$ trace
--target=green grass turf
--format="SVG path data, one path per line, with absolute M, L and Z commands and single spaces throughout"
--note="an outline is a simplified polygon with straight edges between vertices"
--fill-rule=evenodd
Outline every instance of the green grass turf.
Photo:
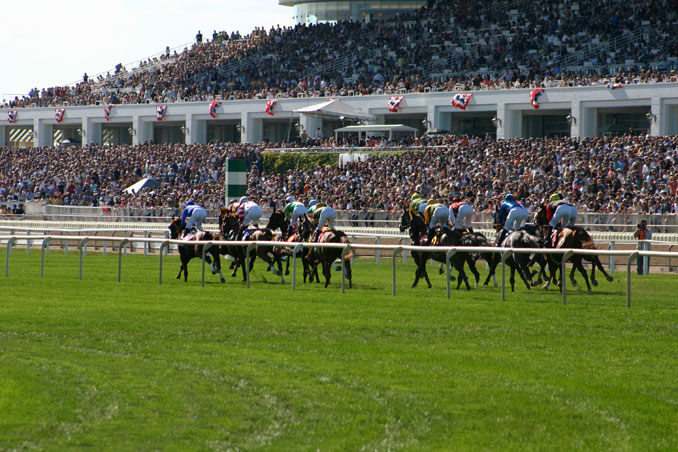
M 435 267 L 429 267 L 434 288 L 409 289 L 415 266 L 398 264 L 398 297 L 391 296 L 391 264 L 356 259 L 353 288 L 341 295 L 339 271 L 334 273 L 331 288 L 299 283 L 295 292 L 257 264 L 249 291 L 239 278 L 228 278 L 225 285 L 210 275 L 204 288 L 200 286 L 200 261 L 192 261 L 188 284 L 174 279 L 179 264 L 176 255 L 164 259 L 164 284 L 158 285 L 158 256 L 124 256 L 122 282 L 117 283 L 117 254 L 84 256 L 83 281 L 78 280 L 78 254 L 53 252 L 47 257 L 44 279 L 40 279 L 40 252 L 17 249 L 11 254 L 9 278 L 4 277 L 5 249 L 0 250 L 0 450 L 95 450 L 118 451 L 163 450 L 516 450 L 678 450 L 678 278 L 674 275 L 634 276 L 632 309 L 625 307 L 626 273 L 616 273 L 614 283 L 602 282 L 591 296 L 580 286 L 570 291 L 566 306 L 556 289 L 528 291 L 521 286 L 502 303 L 499 288 L 489 287 L 456 292 L 447 301 L 444 280 Z

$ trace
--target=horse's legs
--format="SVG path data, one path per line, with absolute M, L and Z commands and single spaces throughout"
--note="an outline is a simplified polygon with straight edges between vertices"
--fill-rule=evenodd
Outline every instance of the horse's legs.
M 528 267 L 529 261 L 529 255 L 523 254 L 513 255 L 514 262 L 516 266 L 519 275 L 529 290 L 531 287 L 531 277 L 530 272 Z
M 494 277 L 495 288 L 497 285 L 497 283 L 495 274 L 496 268 L 500 260 L 500 256 L 492 252 L 488 261 L 486 258 L 489 268 L 489 272 L 487 277 L 483 283 L 483 285 L 488 285 L 490 279 Z
M 331 263 L 325 260 L 324 256 L 322 262 L 323 270 L 323 274 L 325 278 L 325 283 L 324 287 L 327 288 L 329 285 L 331 277 Z
M 344 274 L 349 283 L 349 288 L 352 288 L 352 275 L 350 259 L 344 259 L 343 266 L 343 271 L 345 272 Z
M 478 288 L 480 276 L 478 271 L 477 270 L 474 260 L 470 254 L 469 253 L 466 257 L 466 261 L 468 265 L 470 270 L 474 276 L 475 280 L 475 288 Z
M 598 256 L 592 256 L 592 268 L 598 267 L 598 268 L 603 274 L 608 282 L 612 282 L 614 279 L 612 276 L 607 273 L 602 264 Z M 592 270 L 592 275 L 593 275 L 593 271 Z M 592 277 L 593 280 L 593 276 Z
M 592 290 L 586 270 L 583 265 L 582 260 L 583 259 L 578 259 L 575 265 L 575 266 L 583 277 L 586 283 L 589 295 L 593 293 Z

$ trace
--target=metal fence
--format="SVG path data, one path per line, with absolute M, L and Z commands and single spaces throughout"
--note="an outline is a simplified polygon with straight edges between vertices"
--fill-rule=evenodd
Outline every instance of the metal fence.
M 199 244 L 203 245 L 202 264 L 202 287 L 205 283 L 205 253 L 213 246 L 241 244 L 246 250 L 247 257 L 254 246 L 275 247 L 291 247 L 293 252 L 292 291 L 296 289 L 296 255 L 304 248 L 342 248 L 342 259 L 352 250 L 364 250 L 387 251 L 391 253 L 392 261 L 392 294 L 396 296 L 396 263 L 398 255 L 410 251 L 422 253 L 446 253 L 446 269 L 447 299 L 451 298 L 450 280 L 451 270 L 451 259 L 456 253 L 463 252 L 501 254 L 501 300 L 506 301 L 506 259 L 515 254 L 557 254 L 562 256 L 561 273 L 561 288 L 563 305 L 567 299 L 566 274 L 566 264 L 568 259 L 575 255 L 627 256 L 626 270 L 627 282 L 627 307 L 631 307 L 631 274 L 632 262 L 639 257 L 673 257 L 676 253 L 666 252 L 627 250 L 537 249 L 484 247 L 429 247 L 402 245 L 312 243 L 295 243 L 275 241 L 269 242 L 260 242 L 206 241 L 204 242 L 191 242 L 192 245 Z M 68 240 L 77 241 L 79 254 L 79 280 L 83 279 L 83 259 L 90 241 L 102 240 L 101 236 L 27 235 L 0 235 L 0 243 L 5 242 L 7 247 L 5 276 L 9 278 L 10 258 L 14 246 L 20 239 L 29 244 L 26 251 L 30 253 L 30 242 L 41 241 L 41 278 L 44 277 L 45 257 L 53 240 Z M 185 241 L 145 237 L 111 237 L 106 239 L 117 243 L 118 253 L 118 282 L 121 282 L 123 252 L 130 243 L 143 243 L 145 250 L 150 249 L 150 244 L 158 244 L 159 268 L 158 284 L 162 284 L 163 275 L 162 271 L 163 259 L 170 245 L 181 246 Z M 342 266 L 341 292 L 345 294 L 345 267 Z M 250 288 L 249 261 L 245 264 L 247 288 Z M 284 285 L 284 275 L 280 280 Z

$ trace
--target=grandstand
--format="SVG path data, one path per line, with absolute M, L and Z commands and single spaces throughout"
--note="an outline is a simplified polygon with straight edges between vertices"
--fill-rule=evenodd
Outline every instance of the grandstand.
M 415 11 L 398 11 L 397 17 L 384 21 L 358 14 L 358 20 L 257 30 L 246 36 L 219 33 L 210 41 L 193 44 L 180 52 L 168 51 L 133 68 L 118 67 L 115 73 L 70 86 L 39 89 L 0 108 L 0 145 L 7 156 L 2 170 L 3 196 L 27 197 L 27 187 L 35 198 L 64 193 L 64 182 L 74 178 L 86 188 L 67 202 L 121 205 L 132 201 L 117 193 L 121 186 L 153 168 L 167 184 L 145 203 L 179 203 L 179 194 L 197 190 L 204 199 L 216 205 L 220 202 L 218 190 L 205 187 L 219 178 L 224 156 L 244 154 L 254 163 L 265 148 L 318 146 L 323 148 L 361 145 L 373 148 L 425 149 L 438 145 L 444 148 L 426 151 L 426 162 L 454 158 L 448 153 L 466 150 L 457 140 L 420 138 L 431 130 L 446 130 L 455 135 L 477 136 L 500 167 L 518 166 L 502 152 L 507 148 L 550 155 L 584 142 L 602 153 L 618 148 L 625 166 L 640 162 L 643 170 L 624 194 L 653 190 L 655 212 L 675 203 L 661 194 L 675 176 L 675 139 L 655 138 L 678 134 L 678 80 L 675 70 L 678 54 L 678 41 L 673 31 L 678 20 L 676 0 L 615 2 L 607 0 L 557 1 L 537 5 L 523 0 L 496 1 L 478 12 L 470 0 L 430 1 Z M 336 130 L 359 124 L 402 125 L 417 129 L 417 138 L 379 139 L 376 131 L 367 137 L 337 137 Z M 358 204 L 371 208 L 397 206 L 399 193 L 386 193 L 387 199 L 371 199 L 363 186 L 340 204 Z M 576 168 L 539 186 L 534 199 L 552 189 L 572 190 Z M 119 177 L 92 179 L 91 172 L 105 161 L 115 162 Z M 60 161 L 60 149 L 70 145 L 83 167 L 73 171 L 71 161 Z M 671 163 L 667 168 L 639 151 L 638 146 L 660 155 L 669 153 Z M 594 177 L 609 178 L 604 170 L 610 162 L 599 161 L 597 176 L 588 169 L 585 185 L 592 185 Z M 188 177 L 177 178 L 175 166 L 196 166 Z M 632 209 L 650 211 L 651 207 L 625 206 L 619 201 L 609 211 Z M 503 191 L 510 173 L 490 177 L 492 190 L 497 176 Z M 607 207 L 615 194 L 610 179 L 604 192 Z M 469 176 L 461 171 L 445 173 L 449 179 L 462 180 Z M 32 159 L 18 177 L 16 167 L 27 155 Z M 22 154 L 6 148 L 37 147 Z M 440 191 L 448 188 L 437 181 L 430 189 Z M 649 177 L 654 178 L 654 188 L 643 187 Z M 46 161 L 55 167 L 45 175 Z M 384 175 L 368 173 L 362 177 L 379 178 Z M 582 161 L 600 156 L 581 154 Z M 488 179 L 476 182 L 487 189 Z M 655 165 L 660 175 L 650 174 Z

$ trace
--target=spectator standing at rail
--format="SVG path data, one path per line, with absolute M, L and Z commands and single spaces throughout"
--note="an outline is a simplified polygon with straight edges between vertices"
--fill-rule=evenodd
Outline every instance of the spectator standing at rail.
M 650 243 L 645 241 L 652 239 L 652 231 L 647 226 L 647 220 L 643 219 L 637 226 L 637 229 L 634 233 L 634 237 L 639 240 L 637 248 L 639 250 L 650 251 Z M 637 271 L 638 275 L 644 275 L 649 273 L 649 268 L 650 260 L 649 256 L 637 256 Z
M 199 45 L 203 44 L 202 43 L 203 38 L 200 29 L 196 35 L 196 43 Z

